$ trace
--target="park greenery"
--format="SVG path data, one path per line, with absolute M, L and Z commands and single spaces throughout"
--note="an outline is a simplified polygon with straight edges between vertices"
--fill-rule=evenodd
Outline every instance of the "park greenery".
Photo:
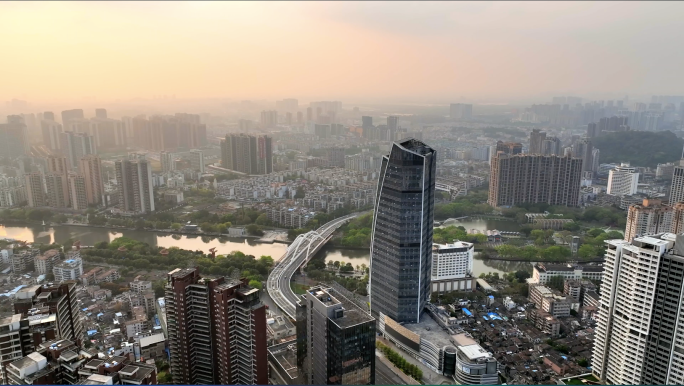
M 449 218 L 455 218 L 480 214 L 491 214 L 494 209 L 486 203 L 488 196 L 486 189 L 473 189 L 465 196 L 458 197 L 450 203 L 441 203 L 435 204 L 434 216 L 435 220 L 445 220 Z
M 371 234 L 373 218 L 373 213 L 368 213 L 354 219 L 341 228 L 342 233 L 342 237 L 334 241 L 341 246 L 350 247 L 370 247 L 371 239 Z
M 382 343 L 376 340 L 376 348 L 381 351 L 386 358 L 399 369 L 404 373 L 409 376 L 420 382 L 423 376 L 422 370 L 416 365 L 410 363 L 402 356 L 389 347 Z
M 580 224 L 607 226 L 616 227 L 620 229 L 624 228 L 626 224 L 626 212 L 618 208 L 610 207 L 602 207 L 594 206 L 583 209 L 561 206 L 551 206 L 544 203 L 538 204 L 520 204 L 515 207 L 502 210 L 502 215 L 512 219 L 521 224 L 527 223 L 526 213 L 540 213 L 549 212 L 548 218 L 570 219 L 581 224 L 569 223 L 564 226 L 564 230 L 575 231 L 580 230 Z M 527 234 L 534 228 L 530 225 L 524 225 L 520 231 Z
M 273 265 L 273 259 L 269 256 L 263 256 L 259 258 L 236 251 L 226 255 L 219 255 L 214 259 L 200 251 L 191 251 L 173 247 L 166 249 L 159 247 L 153 247 L 148 244 L 125 237 L 120 237 L 110 242 L 103 241 L 96 244 L 94 248 L 82 249 L 81 254 L 85 262 L 110 264 L 139 269 L 150 269 L 167 270 L 171 267 L 178 267 L 197 266 L 204 275 L 224 276 L 239 272 L 240 276 L 248 278 L 252 286 L 261 289 L 264 281 Z
M 464 241 L 474 243 L 482 243 L 487 242 L 487 236 L 483 234 L 468 234 L 463 226 L 452 226 L 454 225 L 441 228 L 434 228 L 433 235 L 433 243 L 438 244 L 452 243 L 456 240 Z
M 368 270 L 364 264 L 357 266 L 357 271 L 362 271 L 366 273 L 363 277 L 357 277 L 341 275 L 338 274 L 351 273 L 354 271 L 354 267 L 349 263 L 345 264 L 338 262 L 332 262 L 326 263 L 323 257 L 316 257 L 311 260 L 305 268 L 306 273 L 309 278 L 321 282 L 336 282 L 351 292 L 354 292 L 362 296 L 367 296 L 368 274 Z

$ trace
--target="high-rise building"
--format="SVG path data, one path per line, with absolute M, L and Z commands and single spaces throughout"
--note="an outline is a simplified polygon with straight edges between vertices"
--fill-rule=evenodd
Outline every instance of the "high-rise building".
M 96 118 L 102 119 L 106 119 L 108 118 L 107 114 L 107 110 L 103 108 L 99 108 L 95 110 L 95 114 Z
M 164 151 L 160 152 L 160 157 L 161 169 L 163 173 L 176 170 L 176 159 L 177 155 L 175 153 Z
M 623 240 L 630 241 L 637 237 L 651 235 L 666 232 L 671 232 L 675 214 L 674 207 L 663 204 L 660 200 L 654 199 L 644 199 L 642 204 L 634 204 L 629 206 L 626 227 Z
M 174 269 L 168 273 L 165 294 L 168 339 L 171 362 L 170 369 L 175 384 L 268 384 L 267 341 L 266 312 L 264 304 L 260 301 L 259 290 L 248 286 L 246 278 L 240 280 L 227 278 L 205 279 L 200 277 L 198 269 L 194 268 Z
M 297 114 L 297 124 L 303 124 L 304 122 L 303 117 L 303 113 L 300 111 L 298 111 Z
M 583 171 L 591 171 L 593 164 L 592 156 L 593 154 L 593 146 L 591 141 L 588 137 L 583 137 L 572 145 L 572 153 L 574 157 L 581 158 L 583 161 L 582 165 Z
M 30 154 L 30 149 L 27 131 L 27 128 L 22 117 L 15 115 L 11 115 L 7 117 L 7 124 L 0 124 L 0 153 L 4 157 L 14 158 Z
M 609 174 L 607 186 L 607 194 L 620 196 L 627 195 L 632 195 L 637 192 L 639 173 L 637 173 L 635 167 L 630 167 L 629 163 L 622 163 L 621 165 L 614 168 L 609 171 Z
M 78 119 L 84 119 L 84 113 L 82 109 L 74 109 L 70 110 L 61 111 L 62 123 L 65 128 L 66 126 L 70 121 Z
M 273 165 L 272 156 L 272 138 L 265 135 L 256 137 L 243 134 L 227 134 L 224 140 L 221 141 L 221 157 L 222 167 L 231 170 L 247 174 L 268 174 L 272 172 Z
M 77 133 L 70 131 L 66 131 L 61 134 L 60 144 L 61 152 L 67 159 L 70 169 L 74 171 L 78 170 L 79 166 L 79 160 L 87 155 L 97 154 L 96 148 L 93 136 L 86 133 Z
M 513 155 L 522 153 L 522 145 L 521 143 L 497 141 L 496 148 L 496 152 L 492 157 L 496 155 L 497 152 L 502 152 L 506 154 Z
M 539 129 L 533 129 L 530 135 L 530 141 L 528 151 L 529 154 L 543 154 L 542 149 L 542 145 L 546 137 L 546 132 L 542 131 Z
M 375 315 L 383 314 L 398 322 L 418 322 L 422 311 L 430 297 L 430 286 L 434 213 L 434 198 L 436 174 L 436 151 L 420 141 L 413 139 L 393 143 L 390 154 L 383 157 L 377 191 L 371 244 L 370 275 L 369 285 L 371 309 Z
M 76 293 L 79 286 L 77 282 L 73 281 L 66 281 L 60 283 L 30 286 L 23 288 L 15 294 L 14 310 L 16 314 L 20 314 L 25 317 L 34 311 L 47 308 L 56 315 L 58 330 L 57 336 L 63 339 L 70 340 L 80 346 L 83 340 L 84 330 L 80 315 L 80 311 L 78 303 L 76 299 Z
M 201 123 L 199 115 L 178 113 L 174 116 L 152 116 L 149 120 L 144 116 L 139 116 L 132 118 L 131 122 L 133 134 L 133 141 L 135 146 L 142 149 L 158 152 L 164 150 L 168 151 L 199 148 L 205 146 L 207 142 L 206 133 L 206 125 Z
M 345 149 L 340 147 L 332 147 L 327 149 L 326 148 L 328 162 L 328 166 L 339 167 L 345 168 Z
M 67 174 L 50 173 L 45 175 L 46 188 L 47 194 L 47 200 L 48 206 L 55 208 L 67 208 L 71 206 L 69 187 L 68 176 Z
M 71 202 L 72 209 L 77 210 L 86 210 L 88 207 L 88 202 L 86 192 L 86 187 L 85 178 L 81 175 L 71 173 L 68 177 L 68 183 L 69 191 Z
M 271 111 L 262 111 L 261 114 L 261 118 L 260 122 L 262 128 L 272 128 L 277 126 L 278 122 L 278 112 L 274 110 L 269 110 Z
M 76 253 L 76 254 L 68 256 L 65 260 L 58 263 L 52 268 L 52 272 L 54 276 L 56 282 L 59 282 L 71 280 L 78 280 L 83 273 L 83 269 L 82 258 L 80 257 L 80 253 Z
M 472 104 L 467 104 L 458 103 L 450 105 L 450 117 L 453 119 L 463 120 L 467 120 L 472 118 Z
M 47 199 L 45 193 L 45 187 L 43 179 L 43 175 L 39 173 L 31 173 L 25 175 L 25 184 L 27 196 L 27 202 L 29 207 L 42 207 L 47 206 Z
M 548 155 L 562 155 L 562 147 L 560 139 L 556 137 L 547 137 L 542 141 L 541 150 L 541 154 Z M 597 150 L 599 149 L 594 149 Z
M 312 107 L 308 107 L 306 110 L 307 117 L 306 115 L 307 122 L 309 122 L 313 121 L 313 111 Z
M 189 151 L 188 155 L 189 161 L 190 159 L 191 168 L 202 173 L 206 172 L 205 171 L 204 156 L 202 151 L 197 149 Z
M 298 334 L 306 334 L 306 355 L 304 361 L 308 384 L 315 385 L 375 385 L 375 338 L 376 332 L 375 319 L 364 310 L 332 289 L 320 285 L 308 289 L 304 296 L 306 325 L 298 321 L 298 325 L 305 325 L 305 331 L 298 331 Z
M 93 136 L 96 148 L 100 151 L 109 150 L 122 150 L 128 148 L 128 139 L 125 126 L 123 121 L 119 120 L 103 118 L 92 118 L 88 123 L 89 127 L 87 133 Z
M 373 118 L 370 116 L 362 116 L 362 128 L 364 129 L 373 127 Z
M 86 199 L 88 205 L 98 205 L 104 202 L 104 190 L 103 177 L 101 163 L 101 159 L 95 155 L 88 155 L 80 159 L 80 165 L 79 170 L 84 179 Z
M 666 233 L 635 238 L 631 243 L 623 240 L 610 240 L 606 242 L 607 246 L 604 265 L 604 274 L 601 286 L 600 302 L 592 362 L 592 371 L 602 384 L 645 384 L 678 385 L 684 384 L 684 354 L 681 349 L 684 345 L 684 323 L 679 315 L 682 311 L 682 293 L 684 289 L 684 235 Z
M 669 197 L 669 203 L 672 204 L 680 202 L 684 202 L 684 159 L 682 159 L 674 166 L 673 171 L 672 180 Z
M 153 190 L 151 166 L 144 156 L 139 154 L 130 154 L 128 159 L 115 161 L 116 180 L 118 187 L 119 202 L 118 207 L 121 211 L 137 213 L 149 213 L 155 211 L 154 195 Z
M 45 119 L 41 121 L 42 139 L 44 145 L 49 149 L 54 152 L 60 151 L 60 138 L 62 131 L 62 125 L 57 122 L 50 120 Z
M 571 206 L 578 206 L 582 173 L 582 159 L 566 156 L 522 154 L 513 155 L 498 153 L 491 161 L 489 196 L 488 204 L 497 207 L 506 207 L 524 203 L 546 203 L 550 205 Z
M 51 112 L 47 111 L 43 113 L 43 119 L 46 120 L 51 121 L 55 121 L 55 117 L 53 112 Z

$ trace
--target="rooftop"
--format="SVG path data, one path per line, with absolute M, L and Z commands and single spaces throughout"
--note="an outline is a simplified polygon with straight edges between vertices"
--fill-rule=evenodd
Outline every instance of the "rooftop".
M 451 336 L 433 319 L 425 312 L 421 314 L 420 322 L 418 323 L 404 324 L 403 327 L 416 334 L 419 335 L 421 340 L 426 340 L 441 348 L 445 346 L 452 346 Z
M 457 347 L 469 360 L 474 361 L 482 359 L 488 359 L 492 357 L 492 354 L 487 351 L 478 344 L 471 344 L 473 345 L 461 346 Z
M 291 344 L 284 348 L 278 347 L 270 347 L 269 350 L 279 365 L 286 371 L 289 376 L 293 379 L 297 378 L 298 374 L 297 361 L 297 354 L 295 344 Z

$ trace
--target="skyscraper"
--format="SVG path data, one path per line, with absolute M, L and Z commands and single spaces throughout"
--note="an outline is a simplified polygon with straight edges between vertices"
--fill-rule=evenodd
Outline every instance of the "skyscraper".
M 27 129 L 22 117 L 15 115 L 11 115 L 7 117 L 7 124 L 0 124 L 0 154 L 4 157 L 14 158 L 29 154 L 30 148 L 27 133 Z
M 171 171 L 176 170 L 176 154 L 171 152 L 164 151 L 160 152 L 160 157 L 161 169 L 163 173 Z
M 109 118 L 108 117 L 107 114 L 107 110 L 103 108 L 99 108 L 95 110 L 95 114 L 96 118 L 105 119 Z
M 298 326 L 306 326 L 304 331 L 298 330 L 298 334 L 306 334 L 306 354 L 304 365 L 308 383 L 312 385 L 375 385 L 375 338 L 376 332 L 375 319 L 358 306 L 330 288 L 316 286 L 309 289 L 303 297 L 305 304 L 305 324 L 298 319 Z
M 174 269 L 168 273 L 165 291 L 165 299 L 169 348 L 171 360 L 170 369 L 175 384 L 268 384 L 266 313 L 265 308 L 259 297 L 259 290 L 248 286 L 248 279 L 231 279 L 222 277 L 214 279 L 202 279 L 197 268 Z
M 79 169 L 81 174 L 84 178 L 86 200 L 88 205 L 98 205 L 104 202 L 104 188 L 102 171 L 101 166 L 101 159 L 95 155 L 88 155 L 80 159 L 80 165 Z
M 459 103 L 455 104 L 450 104 L 450 117 L 453 119 L 463 120 L 467 120 L 472 118 L 472 104 L 466 104 Z
M 121 211 L 137 213 L 149 213 L 155 210 L 151 167 L 144 155 L 136 154 L 130 154 L 128 159 L 115 161 L 116 180 L 118 187 L 119 200 L 118 207 Z
M 71 199 L 71 203 L 72 209 L 77 210 L 86 210 L 88 207 L 88 203 L 86 191 L 86 186 L 85 179 L 83 175 L 73 174 L 68 175 L 68 185 Z
M 370 277 L 369 283 L 371 306 L 374 315 L 384 314 L 398 322 L 418 322 L 422 311 L 430 296 L 431 261 L 434 213 L 434 197 L 436 173 L 436 151 L 418 140 L 409 139 L 398 143 L 393 143 L 390 154 L 383 157 L 378 185 L 371 244 Z
M 635 238 L 631 243 L 623 240 L 607 240 L 603 280 L 601 285 L 600 308 L 592 361 L 592 372 L 603 384 L 658 384 L 679 385 L 684 384 L 684 354 L 681 349 L 684 345 L 684 322 L 681 317 L 682 309 L 682 292 L 684 288 L 684 236 L 667 233 Z
M 572 149 L 572 153 L 574 157 L 580 158 L 584 161 L 582 165 L 583 171 L 592 171 L 593 162 L 592 158 L 593 152 L 593 146 L 591 141 L 588 137 L 583 137 L 578 141 L 573 144 Z
M 85 133 L 77 133 L 70 131 L 61 132 L 61 139 L 60 144 L 61 152 L 67 159 L 70 169 L 76 171 L 79 167 L 79 160 L 87 155 L 97 154 L 93 136 Z
M 188 155 L 191 165 L 192 169 L 201 172 L 199 173 L 204 173 L 205 171 L 204 156 L 202 151 L 197 149 L 189 151 Z
M 44 145 L 49 149 L 54 152 L 59 151 L 60 147 L 60 138 L 62 131 L 62 125 L 52 120 L 43 119 L 41 122 L 42 140 Z
M 548 155 L 562 155 L 562 148 L 560 139 L 556 137 L 547 137 L 542 141 L 541 150 L 541 154 Z M 599 149 L 594 149 L 597 150 Z
M 533 154 L 542 154 L 542 145 L 546 137 L 546 132 L 541 131 L 538 129 L 533 129 L 530 135 L 530 141 L 528 151 L 528 153 Z
M 247 174 L 268 174 L 272 172 L 272 138 L 265 135 L 256 137 L 243 134 L 227 134 L 225 138 L 221 142 L 221 157 L 222 167 L 231 170 Z
M 84 114 L 82 109 L 73 109 L 71 110 L 66 110 L 61 112 L 62 122 L 63 125 L 66 129 L 66 125 L 70 122 L 69 121 L 77 119 L 84 119 Z
M 43 113 L 43 119 L 46 120 L 50 121 L 54 121 L 55 119 L 54 113 L 49 111 L 47 111 Z
M 67 208 L 71 206 L 68 178 L 67 174 L 50 173 L 45 175 L 48 205 L 54 208 Z
M 680 202 L 684 202 L 684 153 L 683 155 L 683 159 L 679 161 L 674 167 L 671 186 L 670 190 L 669 199 L 670 204 L 672 204 Z
M 262 128 L 272 128 L 277 126 L 278 122 L 278 112 L 274 110 L 270 110 L 268 111 L 262 111 L 261 114 L 261 118 L 260 122 Z
M 25 175 L 25 182 L 27 197 L 27 202 L 29 207 L 42 207 L 47 206 L 47 199 L 46 199 L 44 183 L 43 179 L 43 175 L 39 173 L 31 173 Z
M 582 173 L 582 159 L 566 156 L 523 154 L 511 155 L 499 152 L 492 160 L 491 165 L 489 196 L 488 204 L 497 207 L 506 207 L 524 203 L 546 203 L 550 205 L 578 206 Z

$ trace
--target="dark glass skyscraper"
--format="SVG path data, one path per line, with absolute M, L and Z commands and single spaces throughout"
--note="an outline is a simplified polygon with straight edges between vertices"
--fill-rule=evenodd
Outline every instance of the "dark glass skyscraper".
M 373 230 L 371 246 L 370 277 L 370 288 L 371 310 L 374 315 L 383 314 L 398 322 L 418 322 L 422 311 L 430 296 L 431 260 L 433 237 L 434 196 L 436 172 L 436 151 L 420 141 L 412 138 L 393 144 L 389 155 L 383 157 L 375 207 Z

